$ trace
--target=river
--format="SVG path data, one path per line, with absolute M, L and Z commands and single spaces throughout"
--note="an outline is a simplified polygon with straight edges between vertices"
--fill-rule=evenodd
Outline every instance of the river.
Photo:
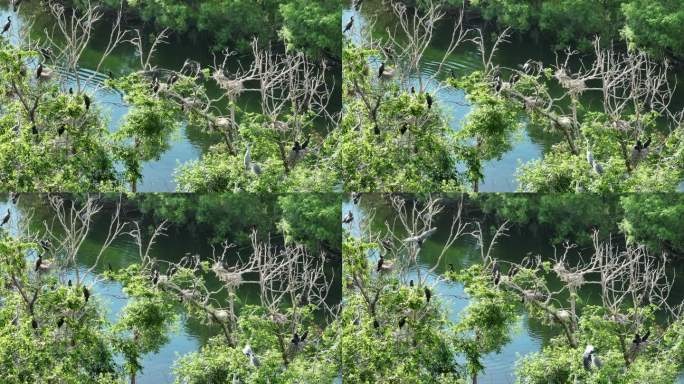
M 515 174 L 520 165 L 541 158 L 551 150 L 552 145 L 563 140 L 560 134 L 544 131 L 540 127 L 529 125 L 523 121 L 524 129 L 514 137 L 513 148 L 498 159 L 485 162 L 483 171 L 484 179 L 480 184 L 479 192 L 513 192 L 519 189 Z M 359 12 L 355 10 L 350 2 L 346 2 L 342 18 L 342 27 L 354 16 L 355 26 L 350 37 L 353 42 L 360 43 L 362 39 L 361 30 L 368 25 L 370 19 L 374 22 L 373 35 L 376 39 L 385 37 L 387 28 L 394 30 L 397 22 L 389 6 L 378 0 L 365 0 Z M 513 34 L 507 43 L 502 45 L 494 58 L 494 63 L 504 68 L 515 68 L 530 59 L 543 62 L 547 65 L 556 61 L 554 50 L 549 42 L 537 42 L 527 37 Z M 437 95 L 436 102 L 447 117 L 450 125 L 455 130 L 459 130 L 464 119 L 471 109 L 463 90 L 450 87 L 439 87 L 433 82 L 425 85 L 428 91 Z M 430 78 L 437 71 L 446 50 L 450 42 L 453 28 L 453 20 L 447 16 L 437 25 L 431 46 L 425 52 L 421 66 L 423 79 Z M 482 68 L 482 60 L 474 44 L 464 42 L 445 62 L 443 72 L 447 74 L 453 69 L 459 76 Z M 684 95 L 680 92 L 675 95 L 672 106 L 676 108 L 684 106 Z M 551 87 L 550 91 L 554 97 L 558 96 L 558 90 Z M 684 181 L 679 185 L 679 190 L 684 191 Z M 372 65 L 379 65 L 378 59 L 374 59 Z M 475 28 L 481 26 L 475 25 L 466 28 Z M 589 105 L 595 105 L 590 98 Z
M 520 307 L 520 320 L 513 329 L 512 340 L 502 348 L 501 353 L 490 353 L 483 359 L 484 371 L 478 378 L 478 383 L 487 384 L 515 383 L 514 369 L 515 364 L 521 356 L 541 350 L 558 333 L 536 319 L 528 318 Z M 471 236 L 465 235 L 454 243 L 442 259 L 441 263 L 433 273 L 428 272 L 434 266 L 447 238 L 452 218 L 456 212 L 456 208 L 447 206 L 437 218 L 434 226 L 439 230 L 423 244 L 418 262 L 421 276 L 427 276 L 428 284 L 435 284 L 440 275 L 447 271 L 449 264 L 453 264 L 457 271 L 481 262 L 480 249 L 475 239 Z M 554 250 L 551 235 L 542 230 L 533 231 L 528 228 L 511 227 L 506 236 L 501 238 L 491 255 L 498 260 L 519 262 L 527 255 L 552 255 Z M 350 230 L 351 235 L 357 237 L 364 231 L 365 225 L 369 225 L 376 235 L 385 229 L 385 221 L 392 222 L 393 212 L 389 203 L 379 195 L 370 195 L 364 194 L 359 205 L 354 205 L 349 201 L 344 202 L 342 214 L 352 210 L 355 219 Z M 467 305 L 469 301 L 461 283 L 445 282 L 441 280 L 434 288 L 447 309 L 449 320 L 457 321 L 460 313 Z M 677 278 L 669 299 L 670 303 L 679 304 L 684 300 L 684 280 Z M 582 289 L 582 299 L 589 301 L 597 301 L 600 292 L 593 287 Z M 488 228 L 489 223 L 484 217 L 464 215 L 464 221 L 471 222 L 478 221 L 484 223 L 483 228 Z M 684 263 L 679 263 L 670 270 L 678 277 L 684 273 Z M 409 270 L 407 279 L 415 279 L 418 270 Z M 373 213 L 373 221 L 364 223 L 364 218 L 369 216 L 369 212 Z M 554 290 L 560 287 L 559 282 L 551 282 L 550 289 Z M 678 384 L 684 384 L 684 371 L 679 378 Z M 588 250 L 584 249 L 583 254 L 587 254 Z

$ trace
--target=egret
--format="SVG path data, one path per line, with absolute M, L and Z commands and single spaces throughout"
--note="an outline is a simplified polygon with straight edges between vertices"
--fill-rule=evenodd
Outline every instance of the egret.
M 596 349 L 591 345 L 587 345 L 583 354 L 583 365 L 585 370 L 589 371 L 592 369 L 592 365 L 597 368 L 601 368 L 603 364 L 601 360 L 596 356 Z

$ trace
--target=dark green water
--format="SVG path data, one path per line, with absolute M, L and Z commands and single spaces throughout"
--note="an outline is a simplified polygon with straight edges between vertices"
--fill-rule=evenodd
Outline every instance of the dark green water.
M 138 383 L 145 384 L 172 383 L 174 379 L 171 371 L 173 364 L 180 356 L 197 350 L 213 336 L 219 334 L 219 329 L 201 323 L 196 319 L 190 319 L 184 316 L 181 307 L 178 307 L 180 320 L 170 337 L 170 341 L 162 347 L 158 353 L 146 355 L 142 361 L 143 370 L 138 379 Z M 212 244 L 219 248 L 220 244 L 213 244 L 208 233 L 189 233 L 178 227 L 170 227 L 165 236 L 161 237 L 152 249 L 151 256 L 161 261 L 160 265 L 164 265 L 163 261 L 178 261 L 187 254 L 198 254 L 203 261 L 212 255 Z M 17 206 L 10 204 L 8 196 L 3 193 L 0 197 L 0 211 L 5 212 L 8 208 L 12 210 L 11 233 L 17 234 L 20 220 L 30 218 L 29 227 L 35 234 L 43 231 L 44 223 L 52 223 L 53 214 L 46 200 L 38 195 L 22 195 Z M 78 261 L 82 273 L 93 264 L 108 231 L 111 210 L 105 208 L 96 218 L 91 229 L 90 234 L 80 249 Z M 106 251 L 94 273 L 99 274 L 104 272 L 110 263 L 115 270 L 140 262 L 137 246 L 130 237 L 122 236 Z M 122 308 L 128 303 L 119 283 L 104 279 L 92 288 L 93 296 L 106 308 L 109 321 L 116 321 Z M 242 304 L 259 304 L 259 290 L 257 285 L 245 284 L 237 291 Z M 154 225 L 149 218 L 142 215 L 134 207 L 125 205 L 121 213 L 126 221 L 139 221 L 142 229 L 150 228 Z M 341 297 L 341 286 L 335 284 L 328 298 L 330 304 L 340 303 Z M 244 257 L 250 255 L 251 247 L 241 246 L 229 252 L 227 263 L 231 262 L 230 257 L 238 252 Z M 212 276 L 207 276 L 209 290 L 216 290 L 220 289 L 220 283 Z M 331 264 L 330 269 L 335 275 L 335 281 L 339 281 L 339 268 Z M 271 238 L 275 245 L 279 240 L 278 234 L 272 234 Z M 236 231 L 246 229 L 251 225 L 246 223 L 244 228 L 235 228 Z M 72 271 L 65 278 L 67 279 L 76 272 Z
M 513 148 L 499 159 L 485 162 L 483 171 L 484 180 L 480 185 L 480 192 L 514 192 L 519 188 L 514 174 L 519 166 L 532 160 L 543 158 L 544 154 L 550 151 L 552 145 L 558 143 L 562 138 L 559 134 L 543 131 L 541 128 L 524 123 L 525 128 L 514 138 Z M 363 28 L 367 28 L 370 21 L 374 22 L 374 28 L 371 32 L 376 40 L 387 36 L 386 29 L 394 30 L 398 25 L 391 8 L 385 2 L 377 0 L 365 0 L 360 11 L 356 11 L 351 7 L 351 2 L 347 2 L 342 19 L 342 27 L 354 16 L 356 26 L 348 36 L 353 42 L 361 43 L 363 38 L 361 32 Z M 513 35 L 508 43 L 502 44 L 494 59 L 494 64 L 504 68 L 517 68 L 529 59 L 540 61 L 548 65 L 556 62 L 555 51 L 549 43 L 537 42 L 523 36 Z M 440 87 L 435 81 L 425 84 L 427 90 L 436 95 L 436 103 L 448 118 L 450 126 L 455 130 L 459 130 L 463 120 L 471 110 L 463 90 L 450 87 Z M 435 74 L 450 43 L 453 29 L 453 20 L 447 16 L 437 26 L 431 46 L 425 52 L 421 66 L 423 80 L 429 78 Z M 465 42 L 445 61 L 442 74 L 448 74 L 452 70 L 459 76 L 482 68 L 481 57 L 474 44 Z M 677 108 L 684 106 L 684 92 L 678 92 L 671 106 Z M 551 86 L 550 91 L 554 97 L 558 97 L 558 89 Z M 380 66 L 379 60 L 375 59 L 370 65 Z M 467 28 L 478 28 L 482 25 L 466 25 Z M 591 96 L 587 96 L 589 105 L 593 105 Z M 412 79 L 413 85 L 417 85 L 417 79 Z M 684 181 L 679 188 L 684 191 Z
M 456 213 L 456 207 L 451 209 L 446 207 L 434 224 L 439 230 L 422 246 L 418 262 L 420 271 L 411 269 L 405 279 L 415 279 L 418 272 L 427 277 L 428 284 L 433 284 L 448 312 L 448 317 L 453 320 L 457 320 L 460 312 L 468 305 L 468 299 L 461 284 L 441 281 L 438 282 L 439 276 L 448 270 L 448 264 L 452 263 L 457 271 L 481 262 L 480 248 L 473 236 L 465 235 L 455 242 L 442 259 L 440 265 L 433 273 L 428 272 L 436 263 L 448 236 L 452 218 Z M 528 318 L 520 307 L 521 318 L 514 329 L 511 342 L 503 347 L 501 353 L 488 354 L 483 361 L 486 370 L 478 379 L 479 383 L 490 384 L 511 383 L 515 381 L 514 370 L 515 364 L 521 356 L 541 350 L 560 331 L 541 324 L 540 320 Z M 553 255 L 554 250 L 551 236 L 542 230 L 532 231 L 525 228 L 511 227 L 506 236 L 502 237 L 493 251 L 492 256 L 498 260 L 519 262 L 527 255 L 542 255 L 546 261 L 548 255 Z M 359 236 L 367 225 L 373 228 L 374 233 L 384 233 L 386 221 L 393 222 L 394 214 L 390 204 L 377 195 L 364 195 L 357 207 L 347 200 L 343 206 L 343 215 L 352 209 L 355 219 L 351 228 L 347 228 L 353 236 Z M 676 279 L 669 299 L 670 303 L 679 304 L 684 300 L 684 281 Z M 581 294 L 584 301 L 600 303 L 600 291 L 591 287 L 582 289 Z M 464 222 L 488 222 L 482 216 L 464 214 Z M 679 263 L 670 269 L 677 277 L 684 273 L 684 263 Z M 551 281 L 550 290 L 560 289 L 560 283 Z M 364 217 L 373 216 L 372 222 L 364 222 Z M 679 379 L 679 384 L 684 383 L 684 372 Z M 591 249 L 583 249 L 582 254 L 587 255 Z

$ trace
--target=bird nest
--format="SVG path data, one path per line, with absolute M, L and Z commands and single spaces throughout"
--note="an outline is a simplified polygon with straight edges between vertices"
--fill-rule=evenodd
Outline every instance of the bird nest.
M 554 272 L 558 275 L 559 279 L 565 283 L 569 288 L 578 288 L 582 286 L 585 282 L 583 274 L 578 272 L 573 272 L 568 270 L 563 266 L 557 263 L 554 267 Z
M 212 268 L 213 271 L 218 278 L 227 285 L 233 287 L 238 287 L 242 282 L 242 274 L 235 272 L 231 272 L 227 270 L 219 263 L 215 263 Z
M 219 87 L 226 91 L 229 96 L 237 96 L 241 94 L 244 90 L 244 81 L 237 79 L 231 79 L 226 76 L 220 71 L 216 71 L 213 76 Z

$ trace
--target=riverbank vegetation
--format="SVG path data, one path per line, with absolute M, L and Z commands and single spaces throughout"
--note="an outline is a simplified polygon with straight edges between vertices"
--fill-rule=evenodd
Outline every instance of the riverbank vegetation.
M 162 68 L 155 64 L 155 55 L 160 46 L 168 44 L 171 32 L 167 24 L 182 23 L 199 4 L 180 3 L 163 7 L 155 3 L 153 10 L 163 9 L 176 16 L 157 15 L 159 23 L 167 27 L 150 36 L 143 30 L 127 24 L 124 15 L 131 9 L 122 5 L 111 15 L 106 14 L 101 3 L 77 3 L 77 11 L 51 0 L 45 7 L 57 27 L 35 39 L 29 31 L 10 21 L 0 40 L 0 49 L 3 59 L 0 71 L 2 109 L 0 143 L 0 185 L 4 190 L 27 191 L 136 191 L 142 180 L 144 163 L 158 160 L 168 151 L 181 128 L 190 127 L 220 139 L 201 158 L 179 165 L 174 178 L 179 191 L 189 192 L 234 191 L 331 191 L 337 183 L 329 159 L 336 149 L 329 136 L 337 124 L 338 114 L 332 106 L 337 87 L 332 64 L 321 52 L 335 49 L 331 42 L 339 43 L 339 32 L 329 35 L 331 20 L 338 20 L 339 6 L 332 3 L 274 2 L 264 11 L 253 2 L 244 2 L 244 12 L 255 16 L 238 24 L 221 23 L 227 27 L 244 27 L 249 19 L 265 31 L 263 40 L 246 30 L 244 36 L 230 35 L 241 42 L 238 49 L 250 59 L 233 64 L 236 48 L 221 44 L 210 66 L 188 58 L 181 68 Z M 123 45 L 132 46 L 139 61 L 138 67 L 115 75 L 107 67 L 107 58 Z M 97 30 L 106 29 L 109 39 L 95 68 L 85 76 L 80 69 L 83 54 L 90 48 Z M 107 108 L 98 101 L 99 90 L 119 92 L 127 109 L 119 124 L 111 129 Z M 258 98 L 260 107 L 255 111 L 243 108 L 246 98 Z M 214 10 L 219 4 L 201 3 L 206 15 L 222 16 Z M 277 18 L 283 25 L 262 22 L 259 12 L 279 12 L 279 16 L 262 14 L 265 19 Z M 144 14 L 151 11 L 145 3 L 131 3 Z M 277 48 L 276 38 L 281 38 L 286 48 Z
M 169 342 L 181 317 L 197 320 L 216 335 L 197 351 L 179 357 L 173 369 L 177 383 L 262 382 L 280 383 L 303 382 L 330 382 L 339 375 L 338 334 L 333 324 L 339 311 L 338 267 L 329 262 L 324 252 L 312 251 L 304 245 L 270 238 L 275 234 L 251 232 L 247 248 L 226 242 L 215 245 L 210 254 L 165 255 L 160 259 L 155 251 L 173 225 L 167 222 L 147 228 L 122 207 L 135 203 L 123 200 L 110 210 L 98 196 L 87 196 L 73 200 L 62 196 L 15 195 L 22 206 L 22 216 L 14 207 L 0 229 L 0 273 L 3 283 L 0 289 L 0 364 L 4 383 L 30 383 L 46 381 L 93 383 L 133 383 L 145 368 L 143 360 Z M 126 303 L 113 320 L 107 316 L 107 285 L 120 285 Z M 133 263 L 121 266 L 120 260 L 112 260 L 112 250 L 122 241 L 131 241 L 137 253 Z M 38 224 L 30 225 L 31 207 L 49 211 L 49 218 Z M 102 223 L 97 244 L 86 247 L 98 221 Z M 235 229 L 247 231 L 250 225 L 245 221 Z M 247 289 L 255 294 L 256 299 L 246 300 Z
M 583 192 L 675 191 L 684 177 L 684 159 L 682 155 L 682 111 L 672 104 L 676 86 L 669 62 L 639 49 L 624 50 L 613 44 L 610 35 L 593 34 L 590 55 L 582 55 L 572 48 L 557 51 L 555 63 L 521 59 L 519 66 L 509 67 L 497 64 L 494 58 L 511 37 L 511 28 L 505 28 L 491 39 L 485 29 L 466 23 L 463 12 L 448 16 L 439 1 L 423 1 L 417 10 L 398 2 L 380 6 L 393 12 L 393 24 L 383 32 L 375 31 L 373 15 L 366 16 L 365 24 L 350 19 L 345 26 L 344 69 L 344 116 L 341 130 L 343 178 L 346 189 L 358 191 L 397 191 L 478 190 L 484 179 L 485 162 L 501 159 L 512 147 L 526 124 L 560 138 L 543 157 L 519 165 L 515 173 L 519 190 L 529 192 Z M 480 69 L 461 74 L 446 65 L 448 58 L 464 46 L 473 46 L 480 56 Z M 442 90 L 463 90 L 470 112 L 455 128 Z M 446 23 L 451 34 L 439 47 L 440 57 L 427 64 L 423 60 L 427 51 L 435 49 L 438 27 Z M 529 7 L 518 5 L 524 12 Z
M 518 357 L 513 380 L 517 383 L 545 383 L 554 382 L 673 383 L 682 369 L 684 333 L 681 303 L 668 300 L 673 289 L 672 266 L 667 255 L 652 251 L 648 246 L 587 228 L 590 244 L 585 247 L 559 242 L 552 253 L 513 255 L 503 251 L 504 259 L 497 258 L 496 251 L 504 237 L 516 236 L 515 224 L 509 221 L 490 228 L 484 220 L 472 218 L 472 206 L 479 203 L 466 198 L 393 196 L 387 201 L 369 195 L 370 202 L 363 204 L 364 218 L 352 217 L 345 226 L 343 285 L 345 301 L 342 324 L 342 361 L 345 380 L 354 383 L 476 383 L 486 369 L 486 356 L 501 352 L 511 341 L 521 316 L 533 319 L 551 338 L 536 352 Z M 452 312 L 453 292 L 444 287 L 456 284 L 461 286 L 467 306 L 455 316 Z M 477 262 L 461 268 L 453 250 L 461 250 L 465 259 L 476 258 Z M 472 252 L 454 245 L 467 238 L 474 239 Z M 375 223 L 375 208 L 382 209 L 384 222 Z M 427 244 L 438 236 L 437 244 Z M 547 198 L 563 199 L 558 195 Z

